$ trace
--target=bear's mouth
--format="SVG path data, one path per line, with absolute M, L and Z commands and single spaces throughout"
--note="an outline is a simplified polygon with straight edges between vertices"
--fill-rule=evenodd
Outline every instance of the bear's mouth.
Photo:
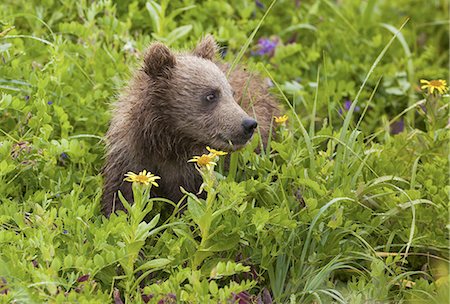
M 235 151 L 240 149 L 244 147 L 248 142 L 250 140 L 251 136 L 245 139 L 240 137 L 236 138 L 238 139 L 233 140 L 226 138 L 223 134 L 219 134 L 218 138 L 219 138 L 222 143 L 226 145 L 225 146 L 220 148 L 229 151 Z

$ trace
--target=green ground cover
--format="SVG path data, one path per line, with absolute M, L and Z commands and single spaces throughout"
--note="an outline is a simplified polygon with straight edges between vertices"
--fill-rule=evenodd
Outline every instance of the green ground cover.
M 99 1 L 47 0 L 41 1 L 7 0 L 0 3 L 0 301 L 7 303 L 272 303 L 447 303 L 449 298 L 449 95 L 445 91 L 422 89 L 420 80 L 449 80 L 449 1 L 398 0 L 305 1 L 281 0 L 275 2 L 243 0 L 229 1 Z M 284 124 L 273 123 L 277 136 L 266 150 L 256 155 L 257 139 L 231 158 L 238 168 L 227 173 L 219 163 L 215 175 L 205 174 L 207 200 L 198 199 L 193 193 L 186 196 L 186 212 L 167 214 L 169 203 L 157 199 L 147 201 L 148 188 L 135 186 L 136 203 L 125 212 L 107 219 L 100 212 L 104 139 L 110 117 L 110 107 L 140 61 L 141 52 L 155 39 L 178 49 L 190 49 L 205 33 L 212 33 L 220 44 L 225 62 L 238 60 L 270 80 L 289 120 Z

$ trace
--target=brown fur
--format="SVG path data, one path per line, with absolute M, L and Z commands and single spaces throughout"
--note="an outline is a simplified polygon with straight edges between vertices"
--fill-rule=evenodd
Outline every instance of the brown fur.
M 176 202 L 182 197 L 180 186 L 191 192 L 197 192 L 202 181 L 193 164 L 187 162 L 192 156 L 206 153 L 205 146 L 228 151 L 236 150 L 244 146 L 248 139 L 242 133 L 242 121 L 254 116 L 258 123 L 258 128 L 265 143 L 267 140 L 273 115 L 278 115 L 277 101 L 268 93 L 268 89 L 257 75 L 253 76 L 241 68 L 234 69 L 227 80 L 223 72 L 228 70 L 230 66 L 213 62 L 217 52 L 217 46 L 212 36 L 207 36 L 200 42 L 192 53 L 174 53 L 161 43 L 155 43 L 150 46 L 145 55 L 143 68 L 136 72 L 128 87 L 116 103 L 110 127 L 107 133 L 107 147 L 102 204 L 103 212 L 108 216 L 116 210 L 123 210 L 123 206 L 116 195 L 119 189 L 128 201 L 132 201 L 131 184 L 123 181 L 124 174 L 130 171 L 137 173 L 145 169 L 161 177 L 158 188 L 154 188 L 155 195 L 168 198 Z M 213 89 L 218 92 L 218 103 L 206 103 L 204 96 Z M 239 103 L 246 112 L 242 110 Z

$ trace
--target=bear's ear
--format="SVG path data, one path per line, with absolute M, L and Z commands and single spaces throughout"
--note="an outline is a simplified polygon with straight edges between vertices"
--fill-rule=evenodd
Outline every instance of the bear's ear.
M 154 78 L 160 77 L 169 78 L 171 74 L 171 69 L 175 67 L 176 63 L 176 58 L 169 48 L 163 44 L 159 42 L 155 42 L 148 48 L 144 56 L 144 64 L 143 69 L 146 74 L 151 77 Z
M 200 41 L 196 47 L 193 52 L 194 55 L 205 59 L 212 60 L 214 59 L 218 51 L 218 46 L 213 36 L 209 34 L 208 34 Z

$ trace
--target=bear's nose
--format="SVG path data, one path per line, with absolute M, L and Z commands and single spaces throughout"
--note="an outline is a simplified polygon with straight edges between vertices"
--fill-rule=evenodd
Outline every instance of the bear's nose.
M 256 120 L 249 118 L 247 118 L 243 120 L 242 125 L 244 129 L 245 133 L 251 135 L 256 127 L 257 127 L 257 124 Z

